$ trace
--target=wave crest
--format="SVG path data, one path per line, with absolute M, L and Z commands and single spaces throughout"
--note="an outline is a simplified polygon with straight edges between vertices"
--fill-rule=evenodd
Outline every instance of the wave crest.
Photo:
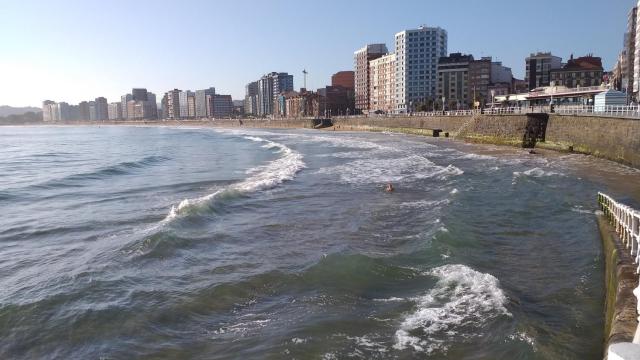
M 286 181 L 292 180 L 299 171 L 303 169 L 306 165 L 303 161 L 303 156 L 284 145 L 263 138 L 252 136 L 245 136 L 244 138 L 252 141 L 265 143 L 263 147 L 270 149 L 277 149 L 281 156 L 277 159 L 265 165 L 256 167 L 248 170 L 247 173 L 251 175 L 246 180 L 215 192 L 199 198 L 182 200 L 178 205 L 173 205 L 164 221 L 169 221 L 180 216 L 196 213 L 202 210 L 210 207 L 212 200 L 223 198 L 232 197 L 262 190 L 272 188 Z
M 512 316 L 505 307 L 507 299 L 500 287 L 498 279 L 491 275 L 479 272 L 463 265 L 446 265 L 432 270 L 426 273 L 439 279 L 432 290 L 424 296 L 414 299 L 417 303 L 417 310 L 404 319 L 395 335 L 396 339 L 394 348 L 401 350 L 411 348 L 416 351 L 431 353 L 435 351 L 446 351 L 453 338 L 457 335 L 460 327 L 478 327 L 490 320 L 502 315 Z

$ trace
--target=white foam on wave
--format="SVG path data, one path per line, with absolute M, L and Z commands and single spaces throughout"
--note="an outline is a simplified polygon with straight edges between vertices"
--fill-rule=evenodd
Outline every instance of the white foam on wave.
M 469 153 L 459 157 L 460 159 L 477 160 L 494 160 L 497 158 L 496 157 L 488 155 L 477 154 L 473 153 Z
M 406 316 L 396 332 L 394 348 L 401 350 L 410 348 L 416 351 L 430 353 L 437 351 L 445 352 L 450 344 L 462 327 L 478 327 L 490 320 L 502 315 L 511 316 L 505 306 L 507 299 L 500 287 L 498 279 L 491 275 L 476 271 L 464 265 L 447 265 L 431 270 L 425 274 L 437 277 L 438 281 L 426 295 L 414 299 L 417 306 L 416 311 Z
M 186 199 L 180 202 L 177 206 L 173 206 L 164 221 L 172 220 L 184 213 L 189 209 L 196 209 L 200 207 L 205 206 L 216 198 L 225 194 L 236 193 L 244 194 L 266 189 L 272 188 L 288 180 L 292 180 L 299 171 L 303 169 L 306 165 L 303 161 L 303 156 L 282 144 L 254 136 L 245 136 L 245 138 L 252 141 L 265 143 L 263 147 L 271 149 L 277 149 L 281 156 L 277 159 L 265 165 L 253 168 L 246 171 L 250 176 L 246 180 L 202 197 L 193 199 Z
M 448 205 L 451 201 L 448 199 L 442 199 L 440 200 L 421 200 L 405 202 L 399 204 L 399 208 L 422 209 L 431 209 L 435 207 L 439 207 L 443 205 Z
M 558 172 L 550 170 L 545 170 L 539 167 L 534 168 L 530 169 L 523 172 L 513 172 L 513 179 L 512 183 L 515 184 L 518 178 L 525 177 L 541 178 L 545 177 L 558 176 L 565 176 L 565 174 Z
M 593 210 L 585 209 L 581 206 L 577 205 L 573 207 L 572 206 L 571 211 L 574 212 L 582 214 L 588 214 L 592 215 L 596 214 L 596 210 Z
M 443 180 L 451 176 L 456 176 L 465 173 L 458 168 L 452 165 L 444 166 L 437 165 L 431 161 L 424 157 L 416 155 L 409 155 L 401 158 L 366 158 L 355 160 L 345 164 L 332 167 L 328 167 L 318 170 L 318 174 L 323 174 L 338 175 L 341 182 L 352 184 L 362 184 L 386 182 L 398 182 L 402 180 L 411 180 L 433 178 Z

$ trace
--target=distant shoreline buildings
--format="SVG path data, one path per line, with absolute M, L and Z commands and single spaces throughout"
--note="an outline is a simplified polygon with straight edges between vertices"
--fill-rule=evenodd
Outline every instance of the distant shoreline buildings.
M 565 64 L 561 58 L 549 52 L 532 53 L 524 59 L 525 79 L 518 79 L 513 76 L 512 69 L 489 57 L 475 58 L 472 54 L 448 53 L 448 33 L 444 28 L 422 26 L 401 31 L 394 35 L 394 48 L 390 52 L 385 43 L 371 43 L 353 52 L 353 69 L 336 72 L 331 78 L 331 85 L 313 91 L 306 88 L 307 70 L 303 71 L 305 86 L 295 91 L 293 75 L 286 72 L 270 72 L 247 84 L 243 100 L 234 101 L 230 95 L 217 94 L 215 87 L 193 91 L 175 89 L 165 92 L 158 105 L 155 94 L 143 88 L 135 88 L 116 102 L 108 103 L 106 98 L 100 97 L 74 105 L 46 100 L 42 104 L 43 120 L 48 122 L 82 120 L 91 121 L 166 120 L 200 119 L 242 116 L 265 118 L 292 117 L 325 117 L 339 115 L 382 113 L 406 113 L 420 111 L 471 109 L 502 105 L 501 101 L 518 98 L 517 94 L 543 94 L 546 88 L 577 89 L 575 97 L 560 101 L 587 104 L 594 99 L 586 90 L 582 95 L 580 89 L 605 86 L 626 93 L 629 100 L 637 101 L 640 93 L 640 29 L 637 24 L 638 6 L 629 12 L 622 50 L 612 71 L 606 72 L 599 57 L 589 54 L 579 57 L 570 56 Z M 539 101 L 551 101 L 541 95 Z

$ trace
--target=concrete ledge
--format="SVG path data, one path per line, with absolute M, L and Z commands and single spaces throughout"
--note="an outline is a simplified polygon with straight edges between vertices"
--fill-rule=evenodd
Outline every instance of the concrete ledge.
M 620 241 L 614 229 L 604 215 L 598 215 L 598 222 L 603 244 L 603 252 L 605 260 L 605 349 L 616 343 L 632 343 L 638 325 L 637 304 L 633 291 L 638 285 L 638 277 L 635 273 L 636 268 L 631 257 Z
M 624 343 L 611 345 L 608 351 L 607 358 L 609 360 L 640 360 L 640 344 Z

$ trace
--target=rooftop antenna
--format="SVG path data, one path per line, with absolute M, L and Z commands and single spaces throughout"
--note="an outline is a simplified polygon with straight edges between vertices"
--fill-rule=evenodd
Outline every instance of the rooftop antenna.
M 304 80 L 304 87 L 306 90 L 307 86 L 307 76 L 308 72 L 305 70 L 307 69 L 303 69 L 302 74 L 303 72 Z

